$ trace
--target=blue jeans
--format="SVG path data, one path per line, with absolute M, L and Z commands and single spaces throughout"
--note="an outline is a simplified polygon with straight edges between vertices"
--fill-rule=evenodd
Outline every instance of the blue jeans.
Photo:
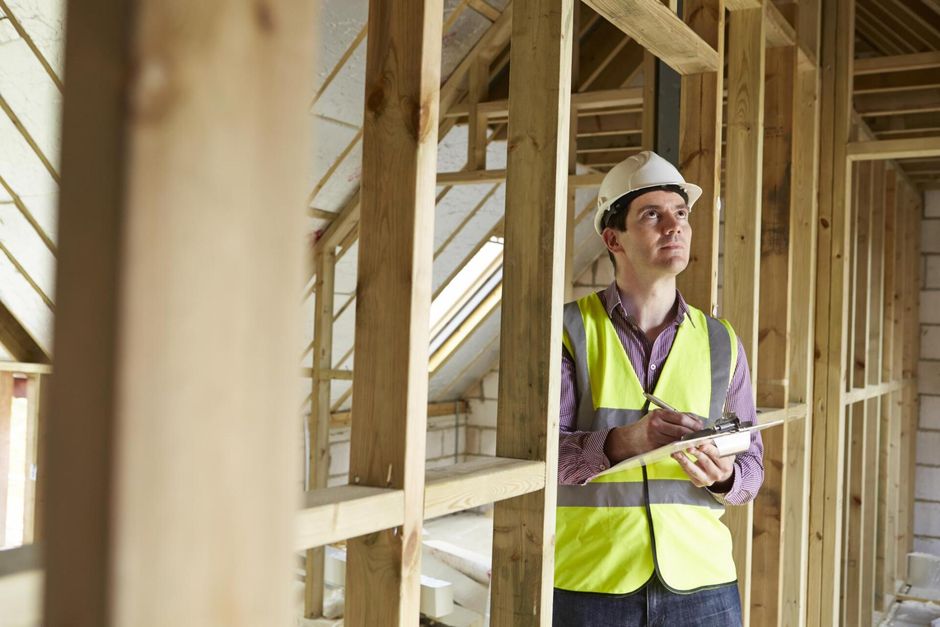
M 636 626 L 663 627 L 729 627 L 741 625 L 741 612 L 739 595 L 736 583 L 686 594 L 676 593 L 666 589 L 655 574 L 646 585 L 633 593 L 617 595 L 577 592 L 554 589 L 553 626 L 558 627 L 632 627 Z

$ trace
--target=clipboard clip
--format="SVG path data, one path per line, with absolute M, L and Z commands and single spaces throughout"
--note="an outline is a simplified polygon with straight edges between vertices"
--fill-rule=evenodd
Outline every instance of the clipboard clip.
M 716 436 L 740 431 L 751 426 L 752 422 L 742 422 L 734 412 L 727 412 L 711 426 L 696 432 L 689 433 L 681 437 L 680 440 L 690 440 L 698 438 Z

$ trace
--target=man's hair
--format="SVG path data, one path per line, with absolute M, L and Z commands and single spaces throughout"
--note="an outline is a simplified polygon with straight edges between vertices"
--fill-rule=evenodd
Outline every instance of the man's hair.
M 677 193 L 688 203 L 688 196 L 684 189 L 677 185 L 668 184 L 635 190 L 624 195 L 612 202 L 603 217 L 601 223 L 602 231 L 608 227 L 621 232 L 627 230 L 626 221 L 630 204 L 635 199 L 644 194 L 654 191 L 665 191 Z M 616 262 L 613 253 L 608 250 L 608 256 L 616 272 Z

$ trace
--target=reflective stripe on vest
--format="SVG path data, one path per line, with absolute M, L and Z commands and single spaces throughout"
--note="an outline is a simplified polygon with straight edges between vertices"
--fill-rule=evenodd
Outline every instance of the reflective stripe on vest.
M 706 490 L 694 486 L 676 461 L 670 458 L 644 468 L 636 468 L 599 477 L 582 486 L 558 485 L 555 585 L 562 589 L 608 593 L 629 593 L 641 587 L 657 568 L 664 583 L 674 590 L 686 591 L 735 581 L 730 532 L 720 520 L 724 507 Z M 564 306 L 564 343 L 575 362 L 579 396 L 577 430 L 596 431 L 632 423 L 645 416 L 643 389 L 598 295 L 593 294 Z M 731 326 L 691 307 L 677 330 L 675 341 L 664 364 L 654 393 L 681 411 L 691 413 L 710 423 L 720 417 L 736 359 L 737 341 Z

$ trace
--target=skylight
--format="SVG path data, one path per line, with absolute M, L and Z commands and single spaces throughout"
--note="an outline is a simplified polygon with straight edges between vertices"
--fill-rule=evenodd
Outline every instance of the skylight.
M 439 351 L 458 329 L 462 330 L 461 336 L 465 336 L 469 329 L 460 329 L 478 307 L 488 300 L 494 289 L 501 284 L 502 268 L 503 238 L 499 237 L 491 237 L 449 282 L 432 302 L 430 314 L 431 339 L 430 352 L 432 356 L 431 367 L 432 372 L 446 355 L 441 355 Z

